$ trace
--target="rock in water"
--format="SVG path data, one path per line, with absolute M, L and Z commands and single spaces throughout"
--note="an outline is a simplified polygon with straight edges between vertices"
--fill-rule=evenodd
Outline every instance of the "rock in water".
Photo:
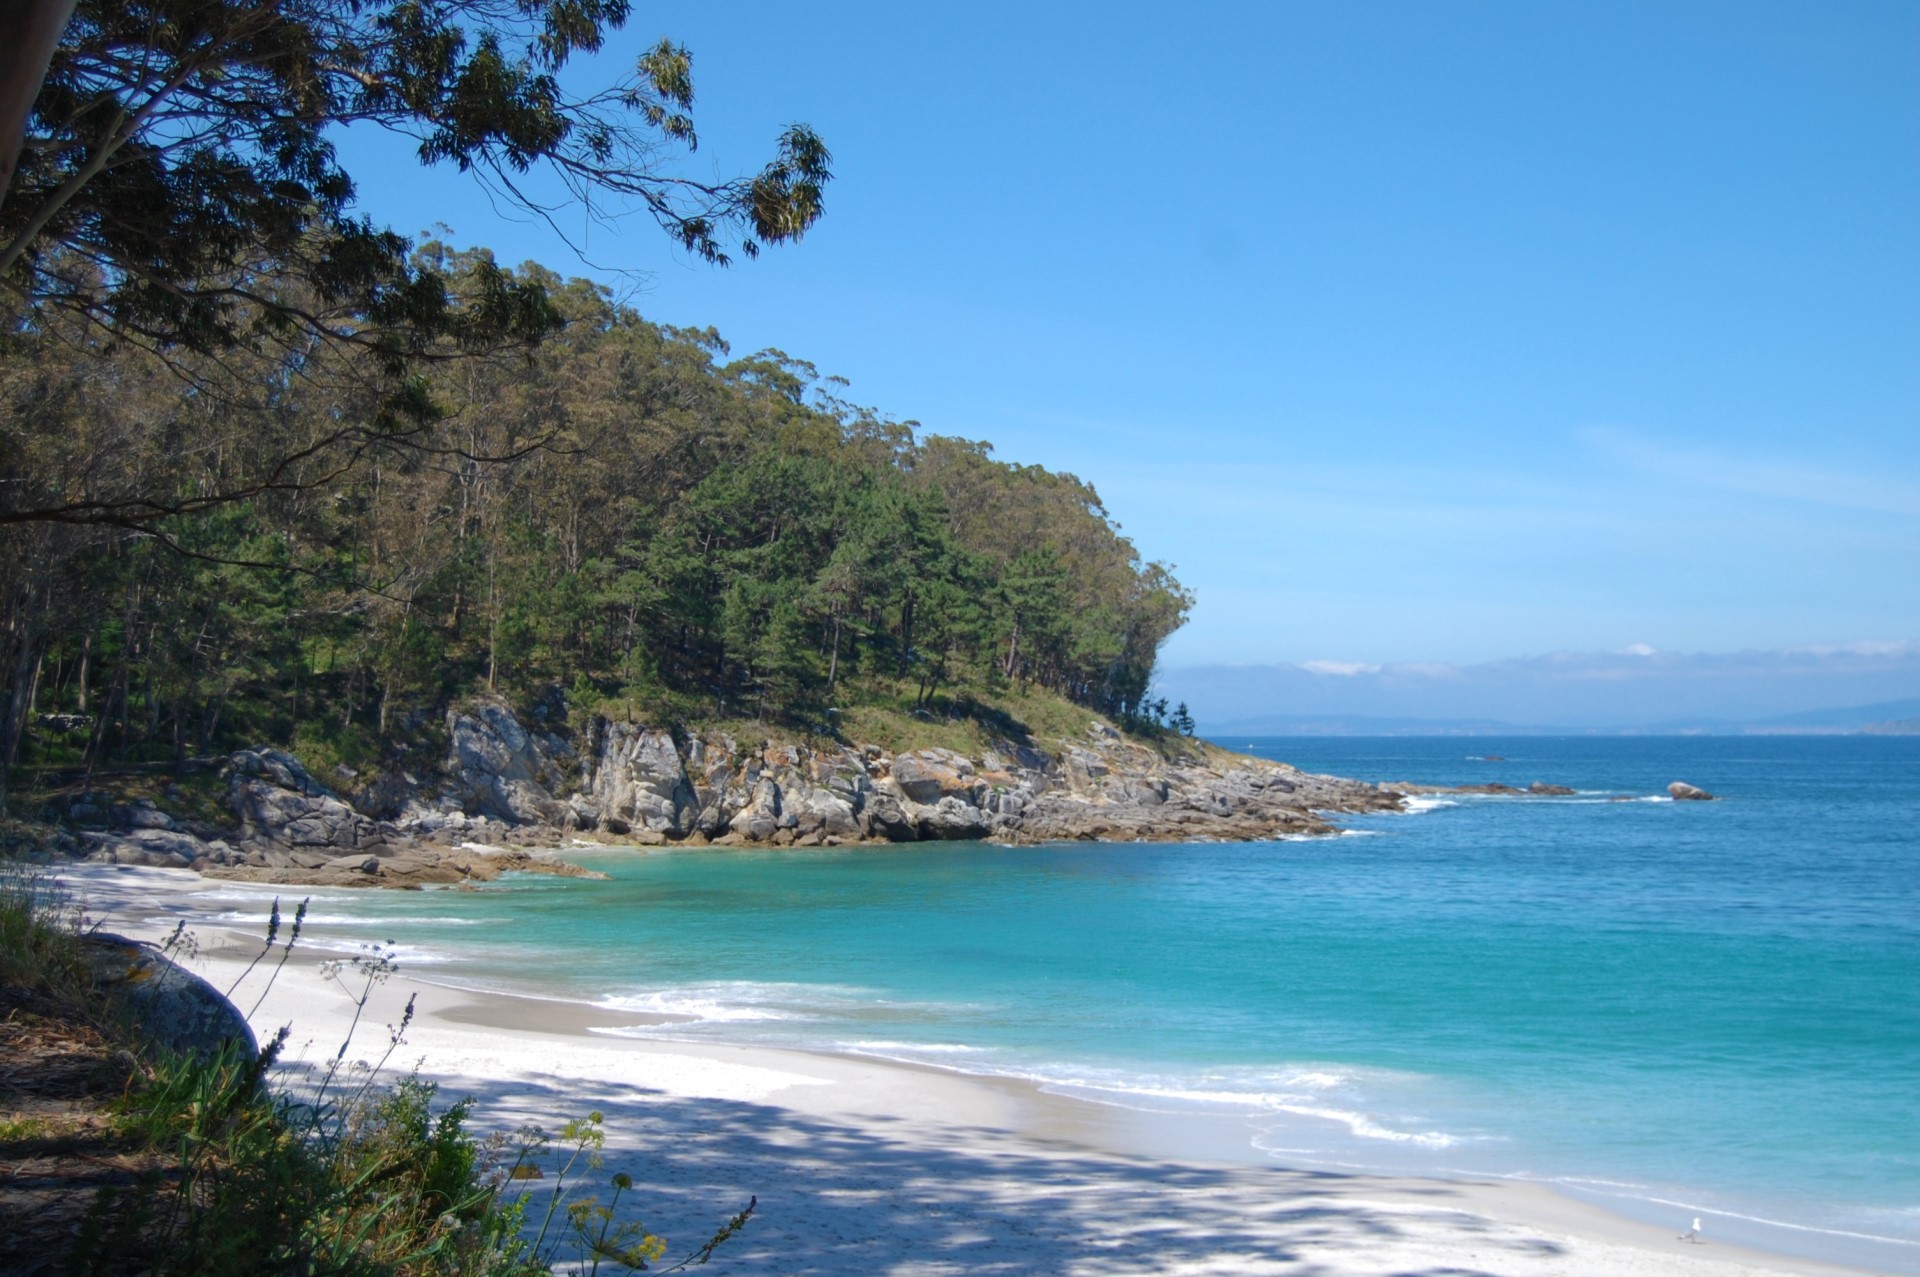
M 1714 801 L 1716 795 L 1685 782 L 1675 781 L 1668 786 L 1668 792 L 1675 801 Z

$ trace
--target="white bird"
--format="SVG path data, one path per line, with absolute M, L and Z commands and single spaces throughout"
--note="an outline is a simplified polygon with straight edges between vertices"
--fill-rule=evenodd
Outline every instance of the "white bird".
M 1692 1220 L 1691 1228 L 1689 1232 L 1678 1239 L 1699 1245 L 1702 1227 L 1701 1220 L 1697 1217 Z

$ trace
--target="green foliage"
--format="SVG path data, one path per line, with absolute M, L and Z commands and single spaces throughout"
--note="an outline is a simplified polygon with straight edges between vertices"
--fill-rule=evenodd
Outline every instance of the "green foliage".
M 43 991 L 75 999 L 89 987 L 92 973 L 73 937 L 79 926 L 78 914 L 50 882 L 20 866 L 0 859 L 0 985 L 30 991 Z
M 1182 623 L 1193 600 L 1164 564 L 1144 562 L 1088 485 L 1070 475 L 995 461 L 987 444 L 929 435 L 843 402 L 807 363 L 775 350 L 734 359 L 718 335 L 653 325 L 589 285 L 534 273 L 568 320 L 563 334 L 531 356 L 476 356 L 440 367 L 430 386 L 461 446 L 456 454 L 381 453 L 359 466 L 165 522 L 176 549 L 87 528 L 0 525 L 0 595 L 16 623 L 0 631 L 0 764 L 87 766 L 134 760 L 169 762 L 252 743 L 294 744 L 322 776 L 431 766 L 446 708 L 482 691 L 537 705 L 554 686 L 571 690 L 575 710 L 667 724 L 748 718 L 759 729 L 846 736 L 863 706 L 933 724 L 1044 691 L 1131 727 L 1151 725 L 1146 696 L 1159 646 Z M 73 333 L 69 342 L 24 335 L 0 365 L 0 401 L 19 410 L 0 425 L 34 475 L 133 467 L 133 488 L 221 491 L 255 448 L 278 456 L 376 409 L 366 395 L 346 392 L 354 360 L 324 349 L 279 389 L 270 414 L 244 400 L 185 399 L 149 356 Z M 81 730 L 41 728 L 42 714 L 85 724 Z M 443 254 L 440 270 L 479 269 Z
M 142 1270 L 166 1277 L 217 1273 L 234 1277 L 544 1277 L 569 1252 L 586 1271 L 647 1268 L 665 1253 L 665 1243 L 620 1207 L 635 1185 L 625 1172 L 607 1178 L 613 1194 L 605 1203 L 581 1190 L 601 1169 L 605 1136 L 599 1112 L 565 1123 L 555 1136 L 531 1126 L 509 1136 L 475 1136 L 471 1098 L 436 1108 L 437 1086 L 412 1074 L 389 1086 L 378 1077 L 385 1060 L 404 1041 L 405 1019 L 390 1034 L 387 1056 L 371 1067 L 345 1065 L 352 1033 L 306 1094 L 269 1087 L 268 1077 L 289 1034 L 285 1028 L 257 1056 L 233 1042 L 210 1057 L 159 1052 L 137 1026 L 102 1019 L 132 1062 L 133 1080 L 111 1111 L 113 1136 L 134 1162 L 152 1168 L 95 1196 L 64 1255 L 44 1256 L 66 1272 L 91 1276 Z M 79 1013 L 99 1003 L 76 935 L 81 919 L 34 880 L 12 874 L 0 882 L 0 973 L 9 985 L 49 992 Z M 359 1004 L 392 969 L 380 953 L 333 966 Z M 0 1121 L 0 1140 L 44 1140 L 56 1133 L 53 1118 Z M 752 1202 L 675 1267 L 704 1262 L 752 1214 Z M 304 907 L 282 943 L 277 902 L 261 958 L 297 944 Z M 276 964 L 262 973 L 269 988 L 280 972 Z M 517 1191 L 529 1181 L 544 1184 L 539 1191 Z
M 551 172 L 580 200 L 643 209 L 687 250 L 712 263 L 802 237 L 819 216 L 831 159 L 817 135 L 797 124 L 778 137 L 774 159 L 750 178 L 693 180 L 673 171 L 666 156 L 695 147 L 691 54 L 663 40 L 615 84 L 580 95 L 560 80 L 575 54 L 593 54 L 629 16 L 628 0 L 532 0 L 511 6 L 468 0 L 423 5 L 404 0 L 268 0 L 78 0 L 34 106 L 14 186 L 0 209 L 0 282 L 37 306 L 79 312 L 147 345 L 210 351 L 269 343 L 292 352 L 315 340 L 354 346 L 392 380 L 388 409 L 417 419 L 425 404 L 409 400 L 408 363 L 443 342 L 463 351 L 546 336 L 561 318 L 538 282 L 485 263 L 457 278 L 410 255 L 408 241 L 353 215 L 355 181 L 340 165 L 329 133 L 347 125 L 383 128 L 416 141 L 419 161 L 472 173 L 495 199 L 540 208 L 521 193 L 529 170 Z

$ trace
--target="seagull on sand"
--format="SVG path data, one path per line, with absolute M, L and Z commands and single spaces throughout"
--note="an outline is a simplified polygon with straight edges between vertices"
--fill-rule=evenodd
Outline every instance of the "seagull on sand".
M 1702 1227 L 1700 1218 L 1696 1217 L 1692 1221 L 1691 1227 L 1689 1232 L 1679 1237 L 1678 1240 L 1699 1244 L 1701 1240 L 1700 1235 Z

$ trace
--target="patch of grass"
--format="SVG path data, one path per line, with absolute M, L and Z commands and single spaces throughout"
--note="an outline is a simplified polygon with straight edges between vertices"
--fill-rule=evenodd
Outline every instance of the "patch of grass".
M 75 908 L 48 880 L 26 866 L 0 863 L 0 984 L 21 991 L 50 995 L 59 1000 L 83 1003 L 92 988 L 94 975 L 76 934 L 82 922 Z
M 343 726 L 335 719 L 306 718 L 295 727 L 289 751 L 301 760 L 311 774 L 325 784 L 333 784 L 340 766 L 358 772 L 374 768 L 380 763 L 383 753 L 381 742 L 371 727 L 358 723 Z
M 984 745 L 984 736 L 972 718 L 951 718 L 933 711 L 899 707 L 882 703 L 869 703 L 850 708 L 835 718 L 840 738 L 851 744 L 874 745 L 889 753 L 898 753 L 917 749 L 940 748 L 976 755 Z
M 44 1116 L 31 1115 L 16 1118 L 0 1117 L 0 1144 L 39 1142 L 55 1139 L 64 1133 L 61 1125 Z
M 938 694 L 928 706 L 916 706 L 913 686 L 904 683 L 895 687 L 883 685 L 863 687 L 860 699 L 838 717 L 841 736 L 851 742 L 872 743 L 891 752 L 937 747 L 975 756 L 1003 741 L 1053 750 L 1066 743 L 1085 743 L 1093 724 L 1114 725 L 1102 715 L 1035 685 L 1022 689 L 1005 685 L 955 688 Z
M 178 816 L 213 824 L 231 824 L 234 815 L 228 806 L 228 784 L 218 771 L 209 770 L 185 773 L 173 782 L 166 793 L 156 800 L 156 805 L 173 804 L 170 809 Z
M 1087 739 L 1090 726 L 1097 723 L 1112 727 L 1112 722 L 1103 716 L 1056 694 L 1037 687 L 1030 687 L 1024 691 L 1010 688 L 996 699 L 1027 725 L 1036 743 L 1044 745 L 1067 741 L 1083 742 Z

